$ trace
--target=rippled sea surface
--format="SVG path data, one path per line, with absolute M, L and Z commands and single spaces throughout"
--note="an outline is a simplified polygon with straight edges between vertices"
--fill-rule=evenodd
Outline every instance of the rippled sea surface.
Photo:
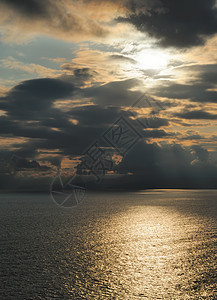
M 0 299 L 217 299 L 217 191 L 213 190 L 188 191 L 184 190 L 150 190 L 136 193 L 89 193 L 81 205 L 72 209 L 62 209 L 54 204 L 48 195 L 34 194 L 0 194 Z

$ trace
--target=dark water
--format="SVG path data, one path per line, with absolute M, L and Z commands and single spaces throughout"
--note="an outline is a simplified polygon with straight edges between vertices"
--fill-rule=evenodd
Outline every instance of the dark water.
M 83 204 L 73 209 L 62 209 L 55 205 L 48 195 L 28 194 L 0 194 L 0 299 L 217 299 L 217 191 L 177 191 L 151 191 L 136 193 L 89 194 Z

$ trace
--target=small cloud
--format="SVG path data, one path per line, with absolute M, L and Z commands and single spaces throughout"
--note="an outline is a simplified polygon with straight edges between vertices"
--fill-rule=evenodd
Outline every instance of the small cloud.
M 185 111 L 178 113 L 174 114 L 175 117 L 184 118 L 182 119 L 199 120 L 217 120 L 217 114 L 212 114 L 203 110 L 194 110 L 190 111 Z

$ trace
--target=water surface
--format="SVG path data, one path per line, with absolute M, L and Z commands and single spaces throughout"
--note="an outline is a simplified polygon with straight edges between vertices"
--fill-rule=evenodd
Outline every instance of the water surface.
M 83 203 L 74 209 L 62 209 L 54 204 L 48 195 L 34 194 L 0 194 L 0 299 L 217 299 L 217 191 L 213 190 L 188 191 L 182 190 L 152 190 L 132 193 L 88 193 L 87 197 Z

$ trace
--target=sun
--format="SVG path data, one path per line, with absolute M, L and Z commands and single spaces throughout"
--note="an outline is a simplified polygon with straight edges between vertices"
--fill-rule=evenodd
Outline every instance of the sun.
M 154 50 L 148 49 L 137 53 L 134 57 L 133 57 L 137 64 L 138 68 L 142 69 L 162 69 L 166 68 L 170 60 L 170 58 L 169 54 L 164 52 L 161 50 Z

